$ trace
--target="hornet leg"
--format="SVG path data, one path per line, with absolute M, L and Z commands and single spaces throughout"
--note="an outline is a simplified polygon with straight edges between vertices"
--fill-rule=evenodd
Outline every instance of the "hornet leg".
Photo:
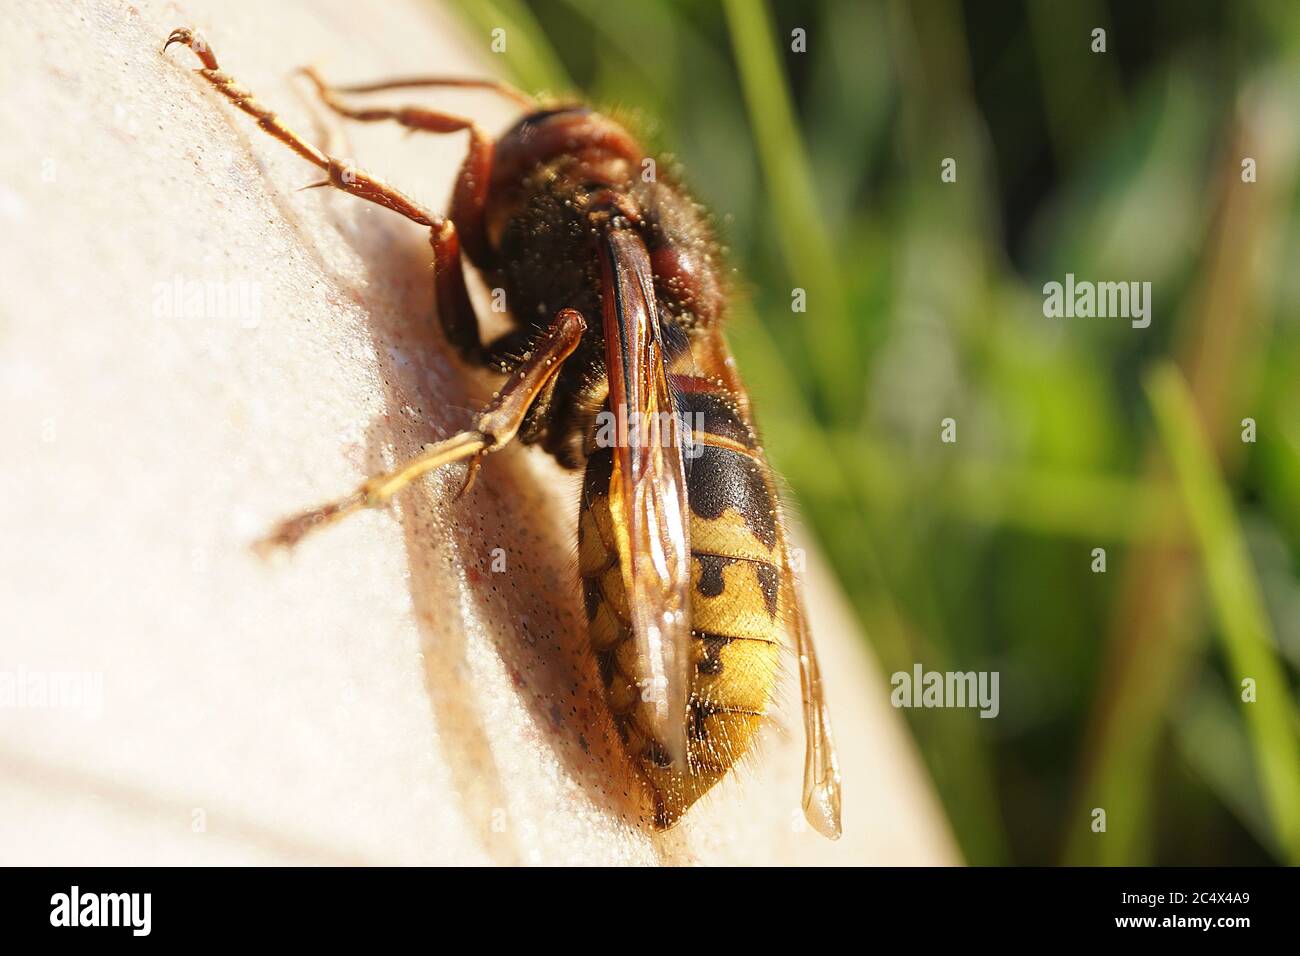
M 466 290 L 460 255 L 460 240 L 453 220 L 437 215 L 378 178 L 349 166 L 306 141 L 229 75 L 221 71 L 212 49 L 189 28 L 173 30 L 164 47 L 179 43 L 189 47 L 204 65 L 196 72 L 241 110 L 253 117 L 261 128 L 302 157 L 327 173 L 327 178 L 311 186 L 331 186 L 394 211 L 429 229 L 435 260 L 435 291 L 440 319 L 452 343 L 467 357 L 482 360 L 483 349 L 479 338 L 478 323 Z M 488 141 L 486 161 L 490 164 L 491 145 Z M 472 147 L 467 169 L 475 152 Z
M 471 483 L 483 456 L 505 446 L 513 439 L 527 412 L 577 346 L 586 327 L 584 319 L 575 309 L 564 309 L 558 313 L 547 334 L 527 360 L 520 365 L 478 417 L 473 429 L 462 432 L 444 441 L 428 445 L 423 452 L 392 470 L 367 479 L 352 494 L 281 522 L 256 548 L 264 555 L 278 547 L 291 548 L 308 533 L 336 522 L 360 510 L 385 506 L 396 493 L 421 476 L 446 464 L 471 458 L 470 472 L 462 493 Z

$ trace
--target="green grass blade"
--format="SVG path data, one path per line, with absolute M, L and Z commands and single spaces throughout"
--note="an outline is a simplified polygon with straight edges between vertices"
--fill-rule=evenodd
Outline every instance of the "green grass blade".
M 468 28 L 481 32 L 485 51 L 490 49 L 491 31 L 500 27 L 506 31 L 506 52 L 501 55 L 510 79 L 530 93 L 560 94 L 573 90 L 572 81 L 529 8 L 519 0 L 452 0 L 451 6 Z
M 725 0 L 724 7 L 751 123 L 758 146 L 768 199 L 779 235 L 781 251 L 797 287 L 806 289 L 808 313 L 792 316 L 802 324 L 810 354 L 817 365 L 825 409 L 853 409 L 855 413 L 860 404 L 856 397 L 862 382 L 862 360 L 847 312 L 847 298 L 837 270 L 835 245 L 821 215 L 813 178 L 777 52 L 777 44 L 765 3 L 754 0 Z
M 1197 415 L 1194 401 L 1182 375 L 1172 364 L 1162 364 L 1148 376 L 1145 385 L 1155 413 L 1157 427 L 1173 468 L 1195 535 L 1234 686 L 1247 677 L 1256 680 L 1257 702 L 1242 704 L 1254 753 L 1256 769 L 1277 840 L 1292 864 L 1300 863 L 1300 755 L 1291 722 L 1294 711 L 1283 668 L 1277 657 L 1262 597 L 1230 498 Z

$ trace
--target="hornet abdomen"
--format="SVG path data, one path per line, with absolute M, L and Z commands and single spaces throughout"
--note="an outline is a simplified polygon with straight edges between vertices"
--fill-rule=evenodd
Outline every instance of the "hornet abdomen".
M 776 682 L 781 638 L 781 543 L 776 502 L 761 449 L 741 410 L 722 392 L 707 390 L 700 380 L 675 376 L 679 410 L 691 432 L 691 444 L 683 448 L 687 475 L 691 561 L 691 671 L 689 692 L 686 772 L 672 769 L 662 744 L 651 736 L 649 680 L 637 660 L 609 507 L 613 451 L 598 447 L 588 456 L 579 524 L 580 561 L 591 646 L 597 657 L 609 707 L 630 756 L 644 774 L 655 796 L 655 826 L 668 828 L 741 758 L 759 730 Z

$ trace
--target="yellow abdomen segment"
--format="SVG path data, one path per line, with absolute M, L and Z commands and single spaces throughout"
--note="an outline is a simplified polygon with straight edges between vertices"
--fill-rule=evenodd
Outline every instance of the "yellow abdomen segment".
M 656 827 L 671 827 L 689 807 L 725 775 L 750 746 L 763 721 L 777 677 L 781 637 L 779 537 L 775 534 L 776 513 L 766 476 L 766 467 L 756 449 L 740 447 L 732 438 L 712 445 L 707 434 L 695 434 L 696 441 L 703 439 L 702 455 L 687 461 L 691 552 L 691 661 L 687 737 L 687 770 L 670 769 L 663 746 L 650 735 L 650 704 L 641 699 L 647 676 L 639 669 L 608 506 L 612 451 L 599 448 L 588 460 L 579 529 L 580 557 L 591 645 L 599 661 L 607 702 L 631 758 L 644 774 L 654 794 Z M 709 422 L 719 414 L 711 407 Z

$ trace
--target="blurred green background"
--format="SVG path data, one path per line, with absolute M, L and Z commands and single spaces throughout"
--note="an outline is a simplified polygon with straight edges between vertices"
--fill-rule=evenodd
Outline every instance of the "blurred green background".
M 974 710 L 903 710 L 970 863 L 1236 864 L 1300 862 L 1300 584 L 1300 196 L 1300 5 L 1289 0 L 1238 2 L 863 2 L 454 0 L 471 31 L 509 30 L 504 71 L 529 90 L 579 94 L 627 120 L 712 210 L 741 281 L 729 336 L 753 395 L 770 454 L 837 573 L 885 670 L 999 671 L 1001 715 L 981 721 Z M 1152 282 L 1152 326 L 1135 330 L 1125 319 L 1045 319 L 1042 286 L 1070 272 L 1081 279 Z M 940 421 L 957 419 L 958 443 L 940 442 Z M 808 312 L 791 313 L 792 288 L 807 289 Z M 940 182 L 944 158 L 957 160 L 957 182 Z M 1245 417 L 1257 420 L 1258 441 L 1241 441 Z M 1257 182 L 1242 182 L 1243 158 L 1256 160 Z M 1092 832 L 1094 807 L 1106 809 L 1106 833 Z M 1094 28 L 1106 30 L 1106 53 L 1092 52 Z M 1093 573 L 1094 548 L 1106 549 L 1106 572 Z M 1256 701 L 1242 702 L 1242 678 L 1256 683 Z M 806 52 L 791 51 L 795 29 L 806 30 Z

